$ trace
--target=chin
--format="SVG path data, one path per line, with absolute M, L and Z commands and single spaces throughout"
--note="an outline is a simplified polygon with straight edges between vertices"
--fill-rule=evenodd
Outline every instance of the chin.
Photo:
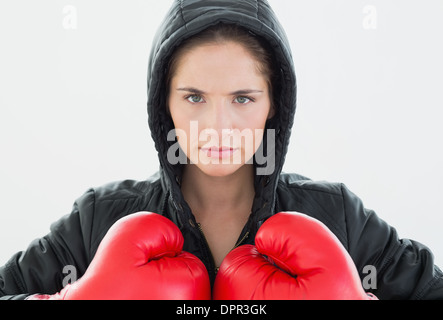
M 196 166 L 205 174 L 212 177 L 223 177 L 232 175 L 245 165 L 243 164 L 211 164 L 205 165 L 201 164 Z

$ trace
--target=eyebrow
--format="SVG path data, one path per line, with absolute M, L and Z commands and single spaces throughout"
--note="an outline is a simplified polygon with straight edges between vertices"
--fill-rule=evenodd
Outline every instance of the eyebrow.
M 264 92 L 262 90 L 248 89 L 241 89 L 243 90 L 239 90 L 229 93 L 231 95 L 243 95 L 255 93 L 260 93 Z M 192 87 L 186 87 L 182 88 L 178 88 L 175 90 L 179 91 L 183 91 L 192 93 L 200 95 L 204 95 L 205 93 L 205 92 L 199 89 Z

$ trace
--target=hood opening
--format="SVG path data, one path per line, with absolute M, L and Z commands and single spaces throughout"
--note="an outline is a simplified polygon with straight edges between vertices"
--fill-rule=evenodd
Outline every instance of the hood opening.
M 170 200 L 178 211 L 189 211 L 184 209 L 186 205 L 180 190 L 180 183 L 183 164 L 171 165 L 167 159 L 167 153 L 169 149 L 176 141 L 168 141 L 167 137 L 169 132 L 175 128 L 166 108 L 166 80 L 170 58 L 175 49 L 185 40 L 202 31 L 219 23 L 234 24 L 245 28 L 265 42 L 273 57 L 277 75 L 277 79 L 273 81 L 273 101 L 276 112 L 274 116 L 267 121 L 265 129 L 271 129 L 275 134 L 273 142 L 270 147 L 267 142 L 267 130 L 264 135 L 262 144 L 256 154 L 266 155 L 273 152 L 275 156 L 273 170 L 263 171 L 264 164 L 254 156 L 254 165 L 256 172 L 255 181 L 256 196 L 252 210 L 257 220 L 262 220 L 273 214 L 276 198 L 275 194 L 279 175 L 282 169 L 287 151 L 296 105 L 296 82 L 291 50 L 284 31 L 266 0 L 226 0 L 222 2 L 214 0 L 176 0 L 172 5 L 156 34 L 151 50 L 148 71 L 148 120 L 151 132 L 158 154 L 163 185 L 170 193 Z

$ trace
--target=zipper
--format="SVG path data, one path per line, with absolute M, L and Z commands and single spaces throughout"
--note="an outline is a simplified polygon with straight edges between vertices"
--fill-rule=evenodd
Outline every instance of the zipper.
M 215 265 L 215 261 L 209 246 L 209 244 L 205 235 L 203 231 L 200 223 L 197 223 L 197 228 L 199 231 L 202 237 L 203 238 L 209 253 L 210 253 L 211 260 L 214 271 L 214 275 L 216 275 L 219 269 L 220 268 Z
M 240 246 L 248 237 L 250 232 L 248 230 L 243 237 L 237 242 L 233 249 L 234 249 Z

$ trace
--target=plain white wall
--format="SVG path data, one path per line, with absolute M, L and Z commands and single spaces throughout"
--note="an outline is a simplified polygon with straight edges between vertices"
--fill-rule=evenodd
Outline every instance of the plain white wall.
M 70 211 L 74 200 L 90 187 L 121 179 L 144 179 L 158 169 L 157 157 L 147 124 L 146 105 L 146 75 L 148 54 L 153 35 L 172 1 L 144 0 L 51 0 L 0 0 L 0 227 L 0 266 L 16 251 L 25 249 L 32 240 L 47 234 L 51 223 Z M 441 239 L 443 180 L 442 127 L 443 103 L 443 48 L 441 38 L 443 27 L 443 0 L 270 0 L 291 40 L 298 79 L 298 109 L 289 152 L 284 171 L 301 173 L 313 179 L 343 182 L 380 216 L 397 229 L 401 237 L 416 239 L 433 249 L 438 265 L 443 266 L 443 243 Z

